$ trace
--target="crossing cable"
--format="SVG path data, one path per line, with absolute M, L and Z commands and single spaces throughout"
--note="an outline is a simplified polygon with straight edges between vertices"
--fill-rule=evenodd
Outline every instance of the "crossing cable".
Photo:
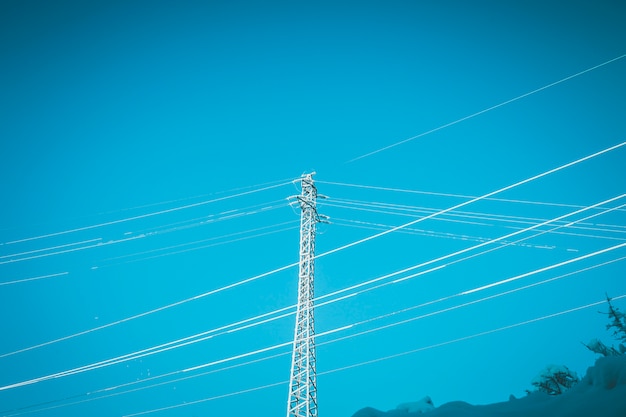
M 131 360 L 196 343 L 221 335 L 238 331 L 289 316 L 292 312 L 254 322 L 256 320 L 289 310 L 293 310 L 294 305 L 278 310 L 205 332 L 136 352 L 78 368 L 58 374 L 58 377 L 71 375 L 112 365 Z M 492 251 L 492 250 L 477 254 L 428 270 L 369 288 L 319 304 L 318 307 L 345 299 L 370 290 L 409 279 L 430 272 L 437 270 L 445 266 Z M 460 293 L 437 300 L 432 301 L 418 307 L 432 304 L 456 297 L 467 293 Z M 601 251 L 594 254 L 584 256 L 558 264 L 559 266 L 576 261 L 605 252 Z M 317 298 L 316 301 L 347 291 L 347 288 Z M 570 222 L 570 225 L 580 221 L 584 221 L 601 214 L 595 213 L 590 216 Z M 523 278 L 531 274 L 524 275 L 508 279 L 506 282 Z M 534 236 L 527 237 L 520 240 L 524 240 L 549 232 L 544 231 Z M 553 268 L 549 267 L 539 270 L 539 273 Z M 625 205 L 622 205 L 605 211 L 619 209 Z M 501 283 L 492 284 L 485 288 L 503 284 Z M 560 225 L 555 228 L 567 227 L 569 225 Z M 395 272 L 384 277 L 395 276 Z M 605 204 L 608 202 L 604 201 L 596 204 Z M 380 280 L 374 279 L 369 282 Z M 240 327 L 231 329 L 236 326 Z
M 472 242 L 485 242 L 491 239 L 489 238 L 481 236 L 463 234 L 446 232 L 438 232 L 433 230 L 412 228 L 408 228 L 398 232 L 404 234 L 458 240 Z M 392 225 L 386 224 L 369 222 L 333 217 L 333 224 L 338 226 L 369 230 L 385 230 L 393 227 Z M 555 246 L 538 245 L 534 244 L 527 243 L 519 245 L 520 246 L 539 249 L 554 249 Z M 557 234 L 570 234 L 566 232 L 551 232 Z M 503 246 L 509 242 L 503 241 Z M 585 237 L 595 237 L 593 236 L 585 235 Z
M 172 231 L 177 231 L 228 220 L 269 211 L 288 206 L 284 199 L 280 199 L 233 210 L 229 210 L 213 215 L 204 216 L 150 228 L 138 230 L 134 233 L 166 233 Z
M 377 186 L 364 185 L 339 182 L 335 182 L 320 180 L 316 180 L 316 183 L 321 184 L 367 189 L 396 192 L 436 196 L 449 197 L 464 199 L 472 199 L 477 198 L 477 196 L 458 194 L 435 192 L 416 190 L 412 190 L 396 188 Z M 551 206 L 569 208 L 580 208 L 585 206 L 579 205 L 536 201 L 512 199 L 497 198 L 493 198 L 483 198 L 483 200 L 490 201 L 536 205 Z
M 57 273 L 40 276 L 28 278 L 26 278 L 10 281 L 0 282 L 0 286 L 10 285 L 17 284 L 39 280 L 55 277 L 68 275 L 70 273 L 66 271 L 66 272 Z
M 123 243 L 128 241 L 147 238 L 153 236 L 179 231 L 189 228 L 222 221 L 244 216 L 256 214 L 288 206 L 288 202 L 283 204 L 266 206 L 256 210 L 245 212 L 241 212 L 234 214 L 230 212 L 220 217 L 213 219 L 195 223 L 196 224 L 148 232 L 140 233 L 130 237 L 104 242 L 100 238 L 34 250 L 0 256 L 1 259 L 11 258 L 5 261 L 0 260 L 0 265 L 25 261 L 75 252 Z M 49 252 L 41 254 L 28 256 L 22 256 L 66 247 L 75 246 L 84 243 L 90 243 L 92 242 L 98 242 L 69 249 L 65 249 L 54 252 Z M 254 209 L 259 207 L 255 204 Z M 251 207 L 242 209 L 246 210 Z
M 616 145 L 566 164 L 560 166 L 542 173 L 497 190 L 458 204 L 448 208 L 412 221 L 385 231 L 373 235 L 339 247 L 316 256 L 315 258 L 319 258 L 371 240 L 410 226 L 468 205 L 473 203 L 509 190 L 570 167 L 619 148 L 626 145 L 626 141 Z
M 558 280 L 626 259 L 626 257 L 622 257 L 594 265 L 558 276 L 479 299 L 393 323 L 345 336 L 318 343 L 321 346 L 352 338 L 430 317 L 493 299 Z M 269 356 L 201 373 L 141 387 L 79 401 L 12 415 L 20 415 L 68 406 L 143 390 L 219 372 L 253 364 L 282 356 L 289 355 L 289 351 Z M 99 393 L 111 391 L 121 388 L 185 373 L 216 365 L 215 361 L 209 363 L 152 377 L 142 380 L 127 383 L 65 398 L 63 401 L 83 396 L 93 396 Z M 393 316 L 426 306 L 441 300 L 424 303 L 351 324 L 332 331 L 346 330 L 350 328 Z M 12 411 L 18 411 L 46 404 L 39 404 Z M 533 273 L 543 272 L 546 270 L 556 268 L 556 266 L 552 266 Z M 319 338 L 330 333 L 318 334 Z M 258 350 L 249 354 L 254 355 Z M 450 296 L 443 299 L 454 298 Z
M 4 259 L 13 257 L 18 256 L 28 255 L 47 251 L 52 250 L 60 249 L 94 242 L 102 241 L 102 238 L 97 238 L 75 242 L 43 248 L 16 253 L 5 255 L 0 256 L 0 259 Z
M 134 257 L 159 252 L 170 251 L 154 255 L 130 260 L 117 263 L 108 263 L 104 265 L 105 267 L 152 259 L 184 253 L 216 246 L 265 236 L 285 231 L 297 229 L 299 226 L 282 227 L 274 230 L 248 235 L 247 234 L 275 228 L 282 226 L 292 225 L 300 222 L 297 220 L 293 220 L 275 224 L 227 234 L 171 246 L 144 251 L 105 259 L 103 262 L 105 262 Z M 189 248 L 188 246 L 209 242 L 212 241 L 219 241 L 214 243 L 197 246 Z M 220 241 L 220 239 L 232 238 L 228 240 Z M 93 270 L 100 267 L 92 267 Z
M 444 238 L 459 240 L 483 242 L 491 239 L 487 237 L 446 232 L 438 232 L 433 230 L 412 228 L 407 228 L 400 232 L 405 234 Z M 333 217 L 333 224 L 346 227 L 370 230 L 385 230 L 393 227 L 393 225 Z M 611 236 L 581 233 L 576 233 L 561 231 L 552 231 L 552 228 L 550 234 L 555 234 L 567 236 L 618 241 L 626 241 L 626 238 L 615 237 Z M 523 246 L 533 247 L 539 249 L 553 249 L 557 246 L 537 245 L 528 244 Z M 507 229 L 522 230 L 521 227 L 508 226 Z
M 263 187 L 235 194 L 194 203 L 172 208 L 135 216 L 114 220 L 93 225 L 85 226 L 58 232 L 21 239 L 3 243 L 3 245 L 9 245 L 47 238 L 73 233 L 81 231 L 90 230 L 103 227 L 155 216 L 178 211 L 201 206 L 230 199 L 281 187 L 292 184 L 293 178 L 288 181 L 284 181 L 278 184 Z
M 458 338 L 403 352 L 353 364 L 317 373 L 318 376 L 327 375 L 396 358 L 428 350 L 453 344 L 465 341 L 534 323 L 576 312 L 607 303 L 603 300 L 576 307 L 524 321 Z M 287 385 L 290 381 L 282 381 L 274 383 L 202 399 L 154 409 L 124 415 L 121 417 L 133 417 L 165 411 L 202 403 L 215 400 L 270 388 L 283 385 Z M 626 297 L 626 294 L 611 298 L 617 300 Z
M 505 189 L 509 189 L 522 183 L 528 182 L 532 180 L 548 174 L 549 173 L 554 172 L 559 169 L 563 169 L 565 167 L 570 166 L 575 163 L 582 162 L 582 161 L 614 149 L 620 146 L 623 146 L 623 143 L 613 148 L 608 148 L 608 149 L 599 153 L 586 157 L 564 166 L 547 172 L 538 176 L 532 177 L 532 178 L 513 185 L 514 186 L 505 187 Z M 360 241 L 360 242 L 372 239 L 374 237 L 370 237 Z M 355 243 L 342 247 L 343 248 L 355 245 Z M 330 252 L 330 253 L 338 251 L 340 249 L 336 249 Z M 398 226 L 400 227 L 393 228 L 397 230 L 404 226 Z M 625 245 L 618 245 L 613 248 L 621 247 Z M 493 195 L 497 192 L 494 192 L 486 195 Z M 379 233 L 378 236 L 379 236 L 387 233 Z M 467 202 L 462 204 L 465 205 L 471 202 Z M 330 254 L 327 251 L 326 253 L 321 255 Z M 452 210 L 452 208 L 446 210 L 448 211 Z M 415 221 L 410 223 L 416 223 Z M 417 220 L 422 220 L 421 218 Z M 386 232 L 389 233 L 389 231 Z
M 273 185 L 287 181 L 294 181 L 290 178 L 287 178 L 253 185 L 233 188 L 226 190 L 192 196 L 164 201 L 139 205 L 133 207 L 129 207 L 80 216 L 75 218 L 88 218 L 119 213 L 159 206 L 197 199 L 218 195 L 236 192 L 236 191 L 247 190 Z M 7 244 L 6 242 L 4 243 L 0 243 L 0 246 Z M 19 227 L 14 227 L 10 229 L 19 229 Z
M 586 208 L 540 223 L 536 224 L 525 229 L 519 230 L 479 244 L 424 262 L 408 267 L 390 274 L 384 275 L 343 289 L 327 295 L 328 296 L 333 296 L 341 292 L 350 291 L 354 289 L 380 281 L 385 280 L 397 275 L 430 265 L 473 250 L 498 242 L 540 227 L 544 226 L 553 221 L 558 221 L 572 215 L 578 214 L 588 209 Z M 626 194 L 622 194 L 622 195 L 606 200 L 591 206 L 589 206 L 589 209 L 610 203 L 611 202 L 623 198 Z
M 488 253 L 503 249 L 508 246 L 511 246 L 522 242 L 534 238 L 561 228 L 567 227 L 570 225 L 561 225 L 552 229 L 540 232 L 536 234 L 519 239 L 512 242 L 508 242 L 500 246 L 489 249 L 451 261 L 433 268 L 415 273 L 390 281 L 384 281 L 396 276 L 415 269 L 426 266 L 441 260 L 467 252 L 468 251 L 464 249 L 428 262 L 421 263 L 408 268 L 378 277 L 319 297 L 321 299 L 334 296 L 363 286 L 382 281 L 382 283 L 376 285 L 342 297 L 335 300 L 340 300 L 354 296 L 366 291 L 370 291 L 388 285 L 393 284 L 417 277 L 479 256 L 483 256 Z M 511 237 L 515 234 L 510 234 L 472 247 L 471 249 L 475 249 Z M 464 294 L 461 293 L 451 296 L 439 299 L 429 303 L 431 304 L 447 300 Z M 596 216 L 602 215 L 597 213 L 579 220 L 583 221 Z M 528 231 L 539 226 L 532 226 L 519 233 Z M 626 206 L 625 204 L 614 208 L 618 209 Z M 608 212 L 614 209 L 609 209 L 604 212 Z M 574 223 L 578 220 L 569 223 Z
M 162 348 L 158 347 L 154 348 L 144 349 L 141 354 L 134 353 L 57 373 L 0 387 L 1 391 L 34 384 L 48 380 L 56 379 L 81 373 L 159 353 L 206 340 L 216 336 L 211 335 L 175 345 L 176 341 L 165 344 L 170 346 Z M 509 278 L 485 285 L 410 308 L 401 311 L 407 311 L 460 296 L 467 295 L 507 283 L 573 263 L 626 247 L 626 243 L 623 243 L 571 259 Z M 289 345 L 292 341 L 225 359 L 212 362 L 207 366 L 211 366 L 261 353 Z M 385 315 L 344 326 L 317 335 L 318 337 L 349 329 L 387 316 Z M 252 324 L 226 332 L 230 333 L 256 325 Z M 205 367 L 200 366 L 186 370 L 191 371 Z M 478 302 L 494 298 L 492 296 Z M 288 313 L 283 316 L 287 316 L 294 313 Z M 405 322 L 413 321 L 416 319 L 411 319 Z M 474 304 L 477 302 L 471 302 L 468 304 Z M 409 279 L 406 277 L 401 280 Z
M 359 156 L 349 160 L 345 163 L 351 163 L 379 153 L 392 148 L 414 140 L 446 128 L 457 124 L 496 109 L 552 87 L 582 75 L 617 61 L 625 57 L 626 57 L 626 53 L 614 58 L 566 77 L 508 100 L 456 120 L 403 140 Z
M 400 216 L 411 217 L 415 217 L 419 214 L 437 212 L 438 208 L 418 207 L 376 202 L 369 202 L 339 199 L 328 199 L 320 202 L 319 206 L 341 208 L 351 210 L 363 211 Z M 538 221 L 542 221 L 546 219 L 528 217 L 504 215 L 488 213 L 461 211 L 450 213 L 447 216 L 454 217 L 505 223 L 511 223 L 532 224 Z M 589 223 L 573 227 L 575 229 L 616 233 L 625 234 L 626 230 L 618 230 L 609 228 L 619 228 L 619 225 L 601 225 L 604 227 L 591 227 L 596 225 Z M 434 220 L 452 221 L 470 224 L 484 224 L 470 221 L 463 221 L 444 218 Z
M 449 345 L 455 343 L 472 339 L 478 337 L 496 333 L 504 330 L 508 330 L 514 328 L 567 314 L 606 303 L 606 300 L 600 301 L 573 308 L 556 313 L 551 314 L 537 318 L 528 320 L 514 324 L 487 331 L 441 343 L 436 344 L 425 347 L 403 352 L 398 354 L 392 355 L 347 366 L 324 372 L 318 373 L 318 375 L 323 375 L 345 370 L 399 357 L 438 347 Z M 612 300 L 618 300 L 626 297 L 626 293 L 612 298 Z
M 446 232 L 441 232 L 433 230 L 412 228 L 406 228 L 399 232 L 409 234 L 455 239 L 477 241 L 481 242 L 491 239 L 486 237 Z M 333 217 L 333 224 L 348 227 L 370 230 L 385 230 L 394 227 L 393 225 L 369 222 L 360 220 L 349 219 Z M 577 233 L 562 231 L 553 231 L 550 233 L 562 235 L 598 239 L 622 241 L 626 241 L 626 237 L 617 237 L 606 235 L 583 233 Z M 525 228 L 516 226 L 501 226 L 507 229 L 521 230 Z M 621 231 L 614 231 L 606 229 L 605 232 L 625 233 Z
M 432 214 L 375 234 L 317 255 L 313 258 L 320 258 L 377 238 L 413 225 L 434 217 L 438 215 L 446 213 L 519 186 L 594 158 L 622 147 L 626 145 L 626 141 L 621 143 L 544 172 L 500 189 L 472 199 Z M 117 325 L 162 311 L 196 300 L 243 285 L 291 268 L 299 265 L 298 261 L 267 272 L 259 274 L 237 282 L 188 298 L 160 307 L 87 330 L 66 336 L 8 353 L 0 355 L 0 358 L 50 345 L 56 343 Z M 419 265 L 408 269 L 409 270 L 419 267 Z M 520 233 L 516 232 L 513 235 Z
M 192 301 L 252 282 L 264 277 L 286 270 L 299 265 L 299 262 L 295 262 L 272 270 L 192 297 L 122 319 L 100 326 L 67 336 L 16 351 L 1 355 L 0 358 L 38 348 L 73 338 L 107 328 L 161 311 Z M 439 212 L 410 222 L 339 247 L 315 256 L 316 259 L 359 244 L 404 228 L 433 217 L 459 208 L 477 201 L 497 194 L 510 189 L 572 166 L 614 150 L 626 145 L 626 141 L 616 145 L 545 172 L 514 184 L 443 210 Z M 409 268 L 408 270 L 414 269 L 422 265 L 420 265 Z M 508 237 L 520 233 L 516 232 Z

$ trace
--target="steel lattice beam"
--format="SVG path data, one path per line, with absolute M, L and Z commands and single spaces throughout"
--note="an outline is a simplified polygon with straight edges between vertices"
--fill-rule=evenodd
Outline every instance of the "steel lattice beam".
M 314 307 L 313 303 L 314 295 L 314 260 L 316 223 L 320 221 L 316 208 L 317 191 L 312 178 L 312 174 L 308 174 L 301 178 L 302 191 L 298 199 L 300 203 L 301 211 L 299 274 L 298 296 L 290 381 L 287 417 L 317 417 L 316 355 L 315 348 Z

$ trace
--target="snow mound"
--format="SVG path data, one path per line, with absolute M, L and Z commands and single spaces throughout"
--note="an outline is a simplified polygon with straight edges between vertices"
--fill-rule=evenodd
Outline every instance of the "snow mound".
M 434 405 L 430 397 L 426 396 L 419 401 L 415 402 L 402 403 L 396 407 L 397 410 L 401 410 L 410 413 L 424 413 L 435 409 Z
M 594 365 L 588 369 L 586 375 L 581 381 L 566 392 L 560 395 L 549 395 L 542 392 L 535 392 L 525 397 L 518 399 L 512 397 L 510 401 L 481 406 L 472 405 L 462 402 L 453 402 L 434 408 L 428 396 L 419 402 L 401 404 L 397 409 L 385 412 L 370 408 L 361 409 L 352 417 L 421 417 L 423 413 L 427 411 L 429 417 L 589 417 L 626 417 L 626 356 L 611 356 L 599 358 Z M 426 407 L 429 401 L 432 408 Z

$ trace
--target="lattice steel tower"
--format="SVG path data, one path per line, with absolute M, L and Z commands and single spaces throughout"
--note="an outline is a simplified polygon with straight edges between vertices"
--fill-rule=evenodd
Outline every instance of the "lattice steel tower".
M 317 191 L 312 178 L 313 173 L 304 175 L 301 180 L 301 195 L 297 197 L 301 208 L 300 247 L 298 298 L 291 370 L 287 417 L 318 417 L 317 401 L 315 337 L 314 320 L 314 261 L 316 224 L 323 220 L 316 210 Z

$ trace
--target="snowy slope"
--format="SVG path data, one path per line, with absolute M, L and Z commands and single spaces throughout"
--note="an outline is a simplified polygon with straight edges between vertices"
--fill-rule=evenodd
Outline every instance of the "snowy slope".
M 552 396 L 538 392 L 519 399 L 514 398 L 506 402 L 480 406 L 476 406 L 461 402 L 448 403 L 436 408 L 428 404 L 428 397 L 420 402 L 402 404 L 398 409 L 384 412 L 369 408 L 362 409 L 353 415 L 353 417 L 414 417 L 421 416 L 425 413 L 430 417 L 586 417 L 626 417 L 626 356 L 612 356 L 599 358 L 594 365 L 588 369 L 586 375 L 578 384 L 562 395 Z M 413 409 L 406 405 L 412 405 Z

